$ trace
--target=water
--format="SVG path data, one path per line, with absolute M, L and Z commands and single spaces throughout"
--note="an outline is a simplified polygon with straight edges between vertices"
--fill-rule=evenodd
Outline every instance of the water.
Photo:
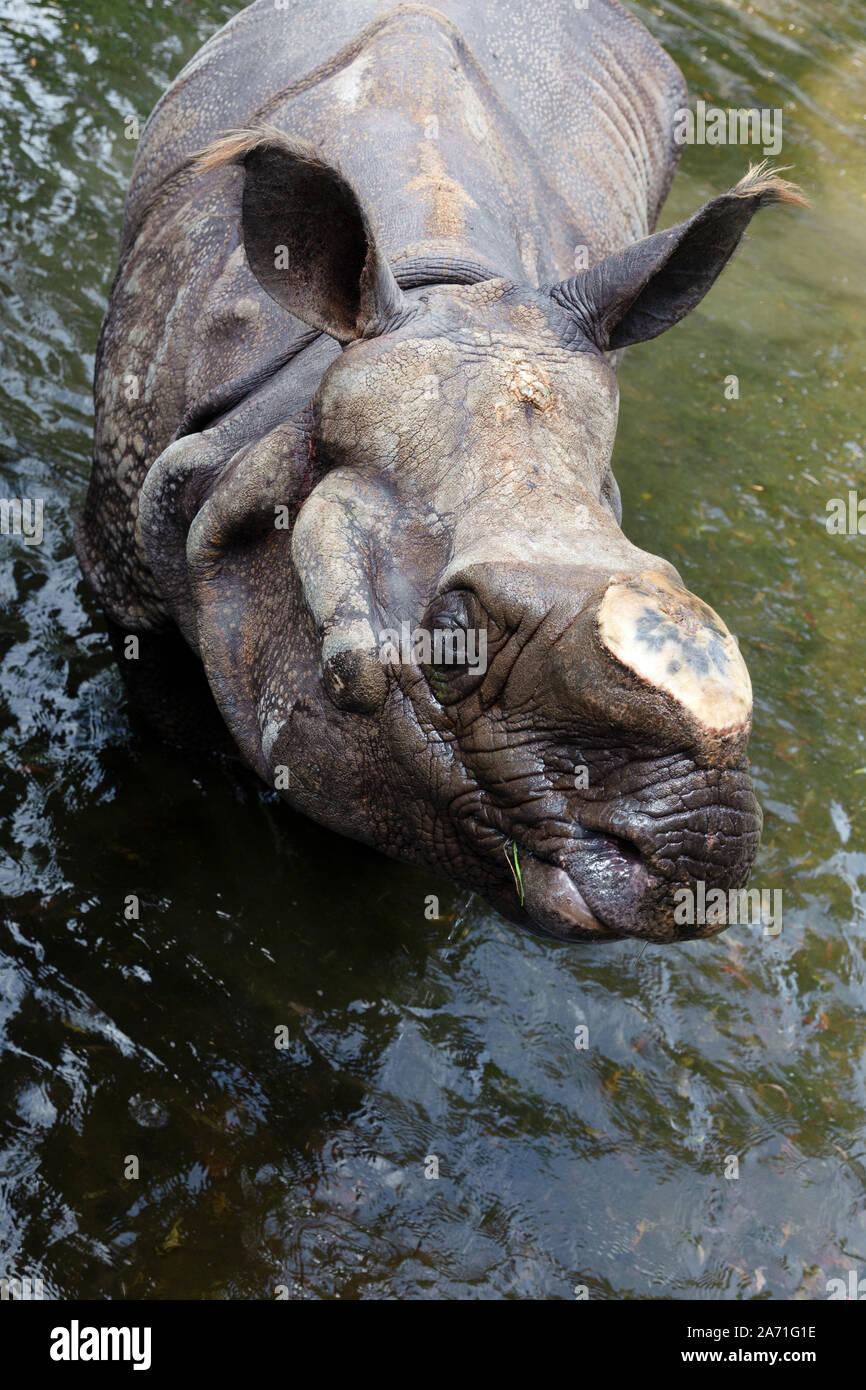
M 752 761 L 767 824 L 753 883 L 784 892 L 784 930 L 774 939 L 749 926 L 678 948 L 563 949 L 525 937 L 446 883 L 390 862 L 301 820 L 228 765 L 167 751 L 130 723 L 98 611 L 83 592 L 70 538 L 89 467 L 92 354 L 115 262 L 121 204 L 135 149 L 127 130 L 233 5 L 101 0 L 69 5 L 2 0 L 0 54 L 9 89 L 2 100 L 0 442 L 1 495 L 45 498 L 45 543 L 0 540 L 0 736 L 5 774 L 0 795 L 0 1047 L 0 1272 L 43 1277 L 47 1297 L 222 1297 L 427 1298 L 590 1297 L 824 1298 L 826 1278 L 866 1272 L 864 711 L 864 537 L 827 536 L 825 502 L 863 484 L 866 14 L 859 3 L 665 3 L 633 7 L 685 70 L 693 100 L 783 108 L 785 162 L 812 196 L 812 212 L 763 212 L 727 275 L 682 327 L 628 355 L 615 463 L 632 540 L 669 556 L 740 637 L 757 693 Z M 747 150 L 689 146 L 663 220 L 676 221 L 742 175 Z M 440 920 L 423 915 L 428 893 L 440 896 Z M 739 376 L 739 400 L 724 398 L 728 375 Z M 574 1049 L 579 1024 L 589 1027 L 589 1050 Z M 139 919 L 124 916 L 130 894 L 140 898 Z

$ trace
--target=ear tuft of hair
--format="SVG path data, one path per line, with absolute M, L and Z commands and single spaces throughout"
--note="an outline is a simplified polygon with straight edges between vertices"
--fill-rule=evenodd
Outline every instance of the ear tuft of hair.
M 323 166 L 323 162 L 313 146 L 308 142 L 288 135 L 273 126 L 263 124 L 258 126 L 226 132 L 192 158 L 191 162 L 196 172 L 207 172 L 232 165 L 242 165 L 252 152 L 277 147 L 297 160 L 313 165 Z
M 766 159 L 758 164 L 750 167 L 747 173 L 730 191 L 729 196 L 741 198 L 757 199 L 759 208 L 777 203 L 784 203 L 807 207 L 811 206 L 803 192 L 797 184 L 778 177 L 785 170 L 772 168 Z

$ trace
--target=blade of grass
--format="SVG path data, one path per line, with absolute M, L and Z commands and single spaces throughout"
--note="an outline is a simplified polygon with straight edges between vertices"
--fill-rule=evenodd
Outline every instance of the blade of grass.
M 513 846 L 513 854 L 514 866 L 519 886 L 520 900 L 521 907 L 524 905 L 524 892 L 521 869 L 519 864 L 516 843 Z
M 512 841 L 503 846 L 503 850 L 514 880 L 516 888 L 519 894 L 520 902 L 520 906 L 524 905 L 525 897 L 522 878 L 522 874 L 518 859 L 516 844 Z M 511 858 L 509 858 L 509 845 L 513 854 L 513 864 Z

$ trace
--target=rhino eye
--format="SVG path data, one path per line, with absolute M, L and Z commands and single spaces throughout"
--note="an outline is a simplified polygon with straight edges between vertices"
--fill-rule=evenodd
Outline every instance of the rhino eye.
M 443 595 L 432 603 L 425 616 L 424 625 L 429 643 L 430 660 L 421 664 L 433 693 L 441 704 L 451 704 L 465 697 L 482 682 L 487 669 L 487 626 L 478 599 L 469 591 L 456 590 Z

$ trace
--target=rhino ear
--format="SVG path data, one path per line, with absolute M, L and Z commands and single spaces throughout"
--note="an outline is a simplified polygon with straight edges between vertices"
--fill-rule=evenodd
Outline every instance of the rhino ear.
M 761 207 L 780 202 L 809 206 L 800 189 L 763 164 L 756 166 L 729 192 L 709 201 L 687 221 L 634 243 L 552 289 L 552 297 L 578 319 L 582 329 L 602 350 L 617 349 L 653 338 L 680 320 L 700 302 L 731 257 L 754 213 Z
M 196 158 L 196 168 L 202 172 L 230 165 L 241 165 L 245 173 L 242 206 L 243 239 L 248 263 L 259 284 L 280 306 L 305 323 L 345 343 L 381 330 L 404 307 L 403 295 L 377 243 L 361 203 L 352 187 L 335 167 L 324 161 L 311 144 L 289 137 L 274 128 L 264 126 L 230 133 L 220 138 Z

